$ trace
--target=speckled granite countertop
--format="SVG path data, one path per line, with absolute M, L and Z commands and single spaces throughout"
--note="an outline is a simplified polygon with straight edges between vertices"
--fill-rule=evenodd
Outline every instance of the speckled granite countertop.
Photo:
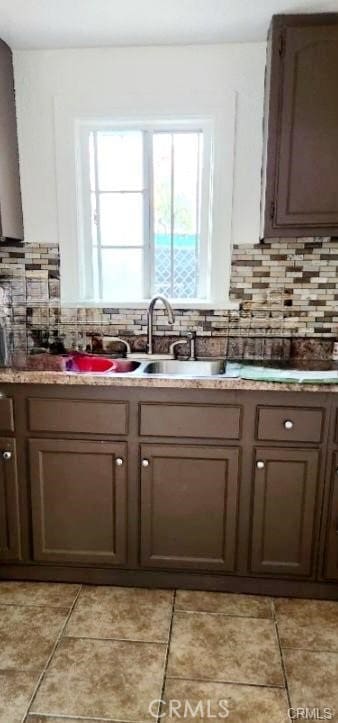
M 0 383 L 29 384 L 45 384 L 79 386 L 97 386 L 130 387 L 184 389 L 236 390 L 310 392 L 329 392 L 338 393 L 338 384 L 280 383 L 245 380 L 226 377 L 206 377 L 202 378 L 151 376 L 153 375 L 135 375 L 134 373 L 112 374 L 69 373 L 61 371 L 30 371 L 22 369 L 1 369 L 0 374 Z

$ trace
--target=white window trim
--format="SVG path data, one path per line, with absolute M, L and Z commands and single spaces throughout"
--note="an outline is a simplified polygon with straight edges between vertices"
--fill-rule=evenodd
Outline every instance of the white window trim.
M 187 300 L 186 298 L 182 300 L 178 299 L 170 300 L 171 307 L 178 310 L 201 309 L 212 310 L 239 310 L 239 303 L 230 301 L 226 299 L 222 301 L 203 300 L 195 299 Z M 134 301 L 130 302 L 123 301 L 119 302 L 96 302 L 80 301 L 78 302 L 70 301 L 65 302 L 60 305 L 68 308 L 91 308 L 96 309 L 112 308 L 134 310 L 132 309 L 138 310 L 147 309 L 151 300 L 150 298 L 137 302 Z
M 78 201 L 76 186 L 76 157 L 77 153 L 76 134 L 78 123 L 96 123 L 99 117 L 103 124 L 110 125 L 111 117 L 120 119 L 121 124 L 128 123 L 134 114 L 136 126 L 140 119 L 156 118 L 156 124 L 168 118 L 185 118 L 191 123 L 202 117 L 211 119 L 214 129 L 214 180 L 212 219 L 211 284 L 210 298 L 203 300 L 174 300 L 173 307 L 180 309 L 212 309 L 219 310 L 238 309 L 238 303 L 229 300 L 229 293 L 231 262 L 234 179 L 236 138 L 237 94 L 235 90 L 227 93 L 227 103 L 225 107 L 207 101 L 200 104 L 202 112 L 198 114 L 187 112 L 187 108 L 178 104 L 173 113 L 173 107 L 168 108 L 168 112 L 158 115 L 147 102 L 138 111 L 125 113 L 124 109 L 111 107 L 103 109 L 101 101 L 91 99 L 90 104 L 97 109 L 95 116 L 77 100 L 66 109 L 62 97 L 54 96 L 56 185 L 58 216 L 58 232 L 61 255 L 61 306 L 75 308 L 116 308 L 141 309 L 146 308 L 148 299 L 137 302 L 96 302 L 80 299 L 79 274 L 78 219 L 76 212 Z M 192 105 L 188 100 L 186 105 Z

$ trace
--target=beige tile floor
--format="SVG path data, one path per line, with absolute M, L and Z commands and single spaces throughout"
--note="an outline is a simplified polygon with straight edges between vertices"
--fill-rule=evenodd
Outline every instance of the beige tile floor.
M 226 719 L 231 723 L 287 723 L 289 706 L 295 721 L 297 708 L 308 708 L 310 715 L 338 721 L 338 602 L 279 599 L 209 592 L 152 590 L 129 588 L 82 586 L 65 584 L 0 582 L 0 723 L 86 723 L 102 721 L 118 721 L 123 723 L 156 722 L 158 716 L 174 720 Z

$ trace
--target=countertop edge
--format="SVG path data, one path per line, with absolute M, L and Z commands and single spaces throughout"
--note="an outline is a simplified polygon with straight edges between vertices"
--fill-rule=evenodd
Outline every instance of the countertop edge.
M 234 378 L 207 377 L 209 378 L 169 377 L 140 376 L 129 374 L 100 375 L 90 374 L 69 374 L 65 372 L 43 371 L 32 371 L 8 369 L 0 371 L 0 384 L 34 384 L 39 385 L 50 384 L 64 386 L 93 386 L 154 388 L 186 389 L 235 390 L 307 392 L 338 393 L 338 384 L 333 383 L 325 384 L 274 382 L 269 382 L 246 380 Z

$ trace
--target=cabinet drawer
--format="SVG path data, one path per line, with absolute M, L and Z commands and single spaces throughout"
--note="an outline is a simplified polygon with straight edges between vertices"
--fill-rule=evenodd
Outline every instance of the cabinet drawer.
M 239 439 L 241 431 L 241 406 L 233 406 L 194 404 L 175 404 L 141 403 L 140 408 L 140 436 L 184 437 L 197 438 Z
M 124 402 L 81 400 L 55 399 L 31 398 L 28 401 L 28 426 L 30 431 L 47 432 L 98 434 L 126 434 L 128 430 L 128 404 Z
M 15 428 L 14 421 L 13 403 L 12 398 L 0 397 L 0 430 L 3 432 L 14 431 Z
M 324 416 L 324 410 L 316 408 L 280 407 L 264 407 L 262 406 L 257 408 L 257 419 L 256 438 L 259 440 L 269 441 L 296 442 L 312 442 L 317 443 L 321 441 Z

